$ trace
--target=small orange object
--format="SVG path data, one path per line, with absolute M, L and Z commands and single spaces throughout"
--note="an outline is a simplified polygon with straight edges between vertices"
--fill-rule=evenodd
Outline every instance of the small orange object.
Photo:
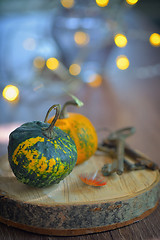
M 107 184 L 107 183 L 103 177 L 99 175 L 95 174 L 82 174 L 78 177 L 82 180 L 81 181 L 88 185 L 93 186 L 103 186 Z
M 63 107 L 61 111 L 60 117 L 56 122 L 55 126 L 59 127 L 62 130 L 69 134 L 70 136 L 74 141 L 76 145 L 77 151 L 77 163 L 75 164 L 80 164 L 89 159 L 96 152 L 98 144 L 98 139 L 96 131 L 94 127 L 89 119 L 83 115 L 78 113 L 68 113 L 66 109 L 67 105 L 74 105 L 79 107 L 83 105 L 83 103 L 79 100 L 76 97 L 72 96 L 73 100 L 66 102 Z M 53 115 L 48 121 L 48 123 L 51 123 L 54 117 Z

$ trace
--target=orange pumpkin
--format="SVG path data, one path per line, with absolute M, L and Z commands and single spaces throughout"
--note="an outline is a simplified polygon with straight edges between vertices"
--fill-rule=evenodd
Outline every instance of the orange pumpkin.
M 75 164 L 79 164 L 82 163 L 90 158 L 95 152 L 97 150 L 98 140 L 97 134 L 95 129 L 91 122 L 88 118 L 81 114 L 77 113 L 68 113 L 66 109 L 67 106 L 70 105 L 83 106 L 82 102 L 73 96 L 72 95 L 73 101 L 69 101 L 65 103 L 62 109 L 60 116 L 60 118 L 56 121 L 55 126 L 59 127 L 62 130 L 69 134 L 70 136 L 74 141 L 76 145 L 77 151 L 77 163 Z M 47 122 L 51 123 L 54 117 L 51 117 Z

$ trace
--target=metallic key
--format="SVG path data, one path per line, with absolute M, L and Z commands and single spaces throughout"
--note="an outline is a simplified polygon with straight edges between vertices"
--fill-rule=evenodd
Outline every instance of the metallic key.
M 115 159 L 114 158 L 112 163 L 105 164 L 102 168 L 101 171 L 104 176 L 108 176 L 113 173 L 117 171 L 117 160 Z
M 124 169 L 124 158 L 125 150 L 124 152 L 125 148 L 125 139 L 135 133 L 135 128 L 133 127 L 126 127 L 128 128 L 124 128 L 116 131 L 112 133 L 108 136 L 108 140 L 111 141 L 116 141 L 117 157 L 117 174 L 120 175 L 123 173 Z

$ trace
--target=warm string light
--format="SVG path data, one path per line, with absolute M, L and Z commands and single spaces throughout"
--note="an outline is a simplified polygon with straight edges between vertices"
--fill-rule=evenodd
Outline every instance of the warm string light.
M 97 5 L 101 7 L 104 7 L 108 5 L 109 1 L 110 0 L 96 0 Z
M 125 47 L 127 44 L 127 39 L 125 35 L 121 34 L 116 34 L 114 38 L 114 41 L 117 46 L 121 48 Z
M 90 39 L 89 40 L 89 35 L 87 33 L 80 31 L 79 31 L 75 33 L 74 36 L 75 43 L 80 46 L 83 46 L 88 44 Z
M 121 55 L 116 58 L 116 63 L 117 67 L 121 70 L 126 70 L 129 66 L 130 62 L 129 64 L 129 60 L 125 55 Z
M 70 74 L 75 76 L 79 75 L 80 71 L 81 73 L 81 68 L 79 64 L 72 64 L 69 68 L 69 70 Z
M 159 47 L 160 45 L 160 34 L 156 33 L 155 33 L 151 34 L 151 35 L 149 39 L 149 43 L 150 42 L 152 46 Z
M 89 43 L 89 35 L 86 33 L 81 31 L 77 31 L 74 35 L 74 39 L 76 44 L 80 46 L 83 46 Z M 128 58 L 124 55 L 121 55 L 116 58 L 116 63 L 117 67 L 121 70 L 125 70 L 129 67 L 130 63 Z M 98 74 L 92 74 L 88 79 L 87 84 L 91 86 L 92 87 L 97 87 L 101 85 L 102 81 L 102 76 Z M 128 41 L 126 36 L 123 34 L 119 33 L 115 35 L 114 40 L 116 46 L 122 48 L 126 46 Z M 56 70 L 59 66 L 59 61 L 55 58 L 50 58 L 46 61 L 46 65 L 48 69 L 52 70 Z M 78 64 L 74 63 L 72 64 L 71 64 L 68 70 L 71 75 L 75 76 L 79 75 L 81 71 L 81 66 Z M 34 67 L 38 69 L 43 69 L 45 65 L 45 61 L 44 58 L 38 56 L 34 59 L 33 63 Z M 150 35 L 149 42 L 154 46 L 160 46 L 160 34 L 156 33 L 154 33 Z M 33 41 L 30 41 L 31 39 L 29 40 L 30 44 Z M 138 1 L 131 1 L 134 2 L 136 3 Z
M 126 0 L 126 1 L 129 5 L 133 5 L 137 3 L 139 1 L 137 0 Z
M 61 2 L 62 6 L 69 9 L 73 7 L 75 2 L 73 1 L 75 0 L 61 0 Z
M 5 99 L 11 102 L 17 100 L 19 96 L 19 90 L 16 86 L 12 85 L 7 85 L 3 90 L 2 95 Z
M 55 58 L 49 58 L 46 62 L 46 64 L 47 68 L 54 71 L 55 70 L 59 67 L 59 61 Z
M 99 87 L 102 83 L 102 76 L 99 74 L 95 74 L 97 73 L 93 74 L 90 76 L 89 77 L 88 82 L 87 82 L 89 86 L 93 87 L 94 88 Z
M 33 63 L 34 67 L 38 69 L 43 69 L 45 65 L 45 59 L 42 57 L 38 56 L 34 59 Z

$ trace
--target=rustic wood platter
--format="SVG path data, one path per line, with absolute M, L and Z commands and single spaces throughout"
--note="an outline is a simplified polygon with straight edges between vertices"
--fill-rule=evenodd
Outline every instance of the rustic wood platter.
M 75 167 L 71 174 L 58 184 L 42 189 L 33 188 L 25 185 L 17 181 L 10 168 L 7 155 L 0 158 L 0 221 L 10 226 L 36 233 L 49 235 L 66 236 L 82 235 L 96 232 L 100 232 L 121 227 L 142 219 L 152 213 L 158 204 L 160 189 L 160 175 L 158 170 L 141 170 L 126 172 L 119 176 L 116 173 L 109 177 L 105 177 L 107 185 L 100 187 L 89 186 L 83 183 L 78 176 L 82 173 L 92 173 L 100 170 L 103 165 L 111 160 L 107 156 L 97 155 L 92 157 L 84 163 Z

